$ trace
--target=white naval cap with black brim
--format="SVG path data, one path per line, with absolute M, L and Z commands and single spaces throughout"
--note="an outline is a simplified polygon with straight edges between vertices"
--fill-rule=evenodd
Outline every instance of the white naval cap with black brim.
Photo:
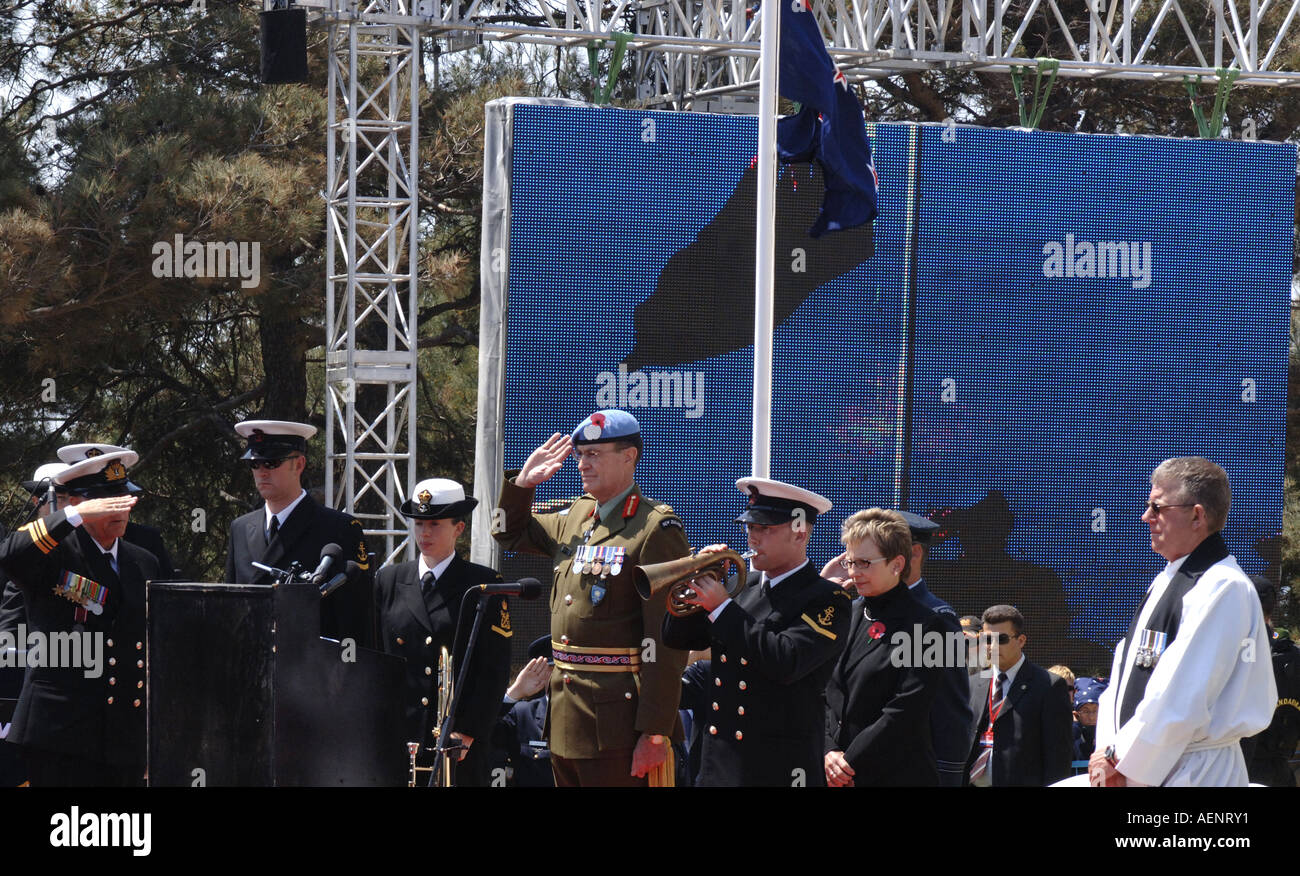
M 399 512 L 408 519 L 445 519 L 461 517 L 467 514 L 477 506 L 478 500 L 472 497 L 466 498 L 463 486 L 455 481 L 443 478 L 434 478 L 424 480 L 416 484 L 411 496 L 399 506 Z
M 131 494 L 131 484 L 127 477 L 127 469 L 138 461 L 138 454 L 130 449 L 116 452 L 101 454 L 68 466 L 54 478 L 57 491 L 88 498 L 98 498 Z
M 130 447 L 101 443 L 78 443 L 61 446 L 56 453 L 61 462 L 70 465 L 103 456 L 107 454 L 131 451 Z M 127 491 L 132 494 L 138 494 L 144 492 L 143 488 L 128 479 L 127 486 Z
M 248 447 L 240 458 L 247 460 L 253 459 L 274 460 L 283 459 L 296 453 L 306 454 L 307 441 L 317 433 L 316 427 L 306 424 L 288 421 L 262 420 L 248 420 L 237 423 L 234 428 L 237 434 L 246 439 Z
M 749 502 L 744 512 L 736 518 L 736 522 L 764 525 L 776 525 L 791 522 L 801 510 L 804 521 L 811 524 L 817 516 L 831 510 L 831 501 L 816 493 L 793 485 L 767 478 L 748 477 L 739 479 L 736 483 L 738 489 L 749 496 Z

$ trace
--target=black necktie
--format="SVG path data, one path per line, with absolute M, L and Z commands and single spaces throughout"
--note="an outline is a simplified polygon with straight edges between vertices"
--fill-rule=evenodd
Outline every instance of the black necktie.
M 278 516 L 272 515 L 267 531 L 267 539 L 268 545 L 275 537 L 279 528 Z
M 1003 701 L 1003 686 L 1007 679 L 1007 674 L 1004 672 L 1000 672 L 995 681 L 993 692 L 993 702 L 995 706 Z
M 425 572 L 421 579 L 421 588 L 426 610 L 431 618 L 440 606 L 436 596 L 436 578 L 431 570 Z

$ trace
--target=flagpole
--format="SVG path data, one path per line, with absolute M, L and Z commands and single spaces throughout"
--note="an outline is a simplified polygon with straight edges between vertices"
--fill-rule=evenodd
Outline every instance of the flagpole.
M 779 3 L 791 0 L 765 0 L 761 6 L 760 95 L 758 115 L 757 194 L 753 396 L 752 476 L 770 478 L 770 460 L 773 354 L 773 304 L 776 172 L 776 138 L 780 12 Z

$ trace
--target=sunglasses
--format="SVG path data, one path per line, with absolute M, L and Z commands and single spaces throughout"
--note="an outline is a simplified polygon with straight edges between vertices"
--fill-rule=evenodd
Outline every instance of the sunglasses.
M 1013 637 L 1006 633 L 1000 633 L 996 634 L 990 633 L 983 633 L 980 637 L 985 644 L 990 644 L 995 640 L 1000 645 L 1005 645 L 1009 643 Z
M 254 459 L 246 460 L 250 471 L 255 471 L 260 468 L 271 470 L 277 469 L 284 462 L 290 459 L 301 458 L 297 456 L 291 456 L 278 459 L 261 459 L 263 460 Z

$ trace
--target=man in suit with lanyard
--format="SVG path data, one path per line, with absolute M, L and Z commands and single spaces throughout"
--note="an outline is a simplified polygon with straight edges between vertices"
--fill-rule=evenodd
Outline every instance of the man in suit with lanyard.
M 1099 703 L 1095 750 L 1089 761 L 1089 782 L 1095 786 L 1148 785 L 1246 786 L 1249 776 L 1239 742 L 1269 726 L 1277 696 L 1266 624 L 1255 588 L 1229 552 L 1221 535 L 1232 500 L 1228 477 L 1219 465 L 1198 456 L 1167 459 L 1152 472 L 1150 494 L 1142 519 L 1149 525 L 1151 549 L 1167 561 L 1144 596 L 1125 638 L 1116 648 L 1110 683 Z
M 503 581 L 494 569 L 467 562 L 456 555 L 455 546 L 466 527 L 466 517 L 477 504 L 477 499 L 466 497 L 462 485 L 449 479 L 435 478 L 419 482 L 399 510 L 412 524 L 412 535 L 420 553 L 419 559 L 385 567 L 376 575 L 375 598 L 381 650 L 406 659 L 403 706 L 408 740 L 418 741 L 423 751 L 435 745 L 440 653 L 444 646 L 452 656 L 455 677 L 461 676 L 477 600 L 462 598 L 479 585 Z M 487 601 L 464 687 L 457 689 L 458 706 L 450 737 L 460 748 L 454 782 L 458 786 L 488 786 L 488 735 L 492 729 L 508 678 L 512 632 L 507 599 L 501 595 L 477 597 Z
M 1065 681 L 1027 660 L 1022 652 L 1027 640 L 1022 614 L 1010 605 L 996 605 L 984 611 L 982 637 L 994 670 L 992 681 L 981 686 L 980 717 L 968 764 L 970 784 L 978 786 L 1043 786 L 1067 777 L 1072 754 L 1071 713 Z
M 7 741 L 22 746 L 32 786 L 142 786 L 146 761 L 144 652 L 146 582 L 158 577 L 158 562 L 150 552 L 122 540 L 136 498 L 128 494 L 126 469 L 139 458 L 132 450 L 105 454 L 70 466 L 56 476 L 56 483 L 70 496 L 68 507 L 24 525 L 0 542 L 0 568 L 24 591 L 27 633 L 78 639 L 79 648 L 68 648 L 66 653 L 81 656 L 84 665 L 54 665 L 53 651 L 43 666 L 28 666 Z
M 369 555 L 360 523 L 349 515 L 317 504 L 300 485 L 306 465 L 306 443 L 317 431 L 312 425 L 283 421 L 257 420 L 236 423 L 235 431 L 247 440 L 247 449 L 241 458 L 248 463 L 265 506 L 236 519 L 231 526 L 225 581 L 242 584 L 271 584 L 272 575 L 251 565 L 256 561 L 275 568 L 286 569 L 295 561 L 308 572 L 317 567 L 322 549 L 333 542 L 343 549 L 343 558 L 355 561 L 365 574 L 344 584 L 321 602 L 321 636 L 338 640 L 351 637 L 357 646 L 373 647 L 375 639 L 374 608 Z

